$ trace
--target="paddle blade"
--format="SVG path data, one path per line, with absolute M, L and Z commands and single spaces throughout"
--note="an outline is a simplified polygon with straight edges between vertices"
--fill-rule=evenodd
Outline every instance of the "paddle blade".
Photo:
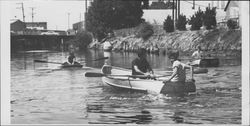
M 87 72 L 85 73 L 85 77 L 101 77 L 105 76 L 105 75 L 101 73 Z
M 196 69 L 192 72 L 195 74 L 199 74 L 208 73 L 208 69 L 204 68 L 200 68 Z
M 107 59 L 110 57 L 101 57 L 103 58 L 99 58 L 92 61 L 95 61 Z
M 34 62 L 38 62 L 47 63 L 47 61 L 39 60 L 34 60 Z

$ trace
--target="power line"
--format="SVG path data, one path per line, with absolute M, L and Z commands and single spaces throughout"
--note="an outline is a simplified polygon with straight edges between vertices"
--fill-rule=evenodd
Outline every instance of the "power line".
M 204 7 L 205 8 L 209 6 L 207 6 L 198 4 L 185 0 L 183 0 L 183 1 L 193 5 L 193 4 L 199 6 L 200 7 Z M 220 8 L 216 7 L 216 9 L 223 9 L 225 8 Z
M 186 2 L 190 4 L 199 6 L 200 7 L 205 7 L 206 8 L 208 6 L 201 5 L 191 2 L 190 2 L 186 0 L 183 1 Z

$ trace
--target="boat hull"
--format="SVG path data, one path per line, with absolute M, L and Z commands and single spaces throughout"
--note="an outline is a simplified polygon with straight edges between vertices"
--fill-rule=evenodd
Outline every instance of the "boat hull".
M 80 64 L 81 63 L 76 62 L 73 64 L 72 65 L 66 62 L 62 64 L 61 67 L 64 68 L 82 68 L 84 66 Z
M 127 70 L 121 70 L 112 68 L 110 73 L 110 77 L 109 75 L 102 77 L 102 79 L 103 83 L 113 87 L 122 89 L 127 90 L 131 90 L 138 91 L 159 93 L 165 94 L 169 94 L 184 93 L 195 92 L 196 90 L 195 84 L 194 81 L 190 81 L 185 83 L 179 83 L 169 82 L 164 84 L 162 80 L 144 79 L 135 78 L 128 76 L 117 76 L 118 75 L 130 75 L 131 72 Z M 115 76 L 111 76 L 113 75 L 117 75 Z M 104 74 L 106 73 L 104 72 L 103 72 Z
M 219 59 L 217 58 L 212 58 L 214 59 L 210 58 L 212 59 L 207 59 L 195 60 L 190 64 L 193 64 L 194 66 L 205 67 L 219 67 Z

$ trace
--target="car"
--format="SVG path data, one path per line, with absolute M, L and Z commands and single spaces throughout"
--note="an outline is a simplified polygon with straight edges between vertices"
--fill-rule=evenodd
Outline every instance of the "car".
M 59 33 L 52 31 L 48 31 L 46 32 L 42 32 L 41 35 L 59 35 Z

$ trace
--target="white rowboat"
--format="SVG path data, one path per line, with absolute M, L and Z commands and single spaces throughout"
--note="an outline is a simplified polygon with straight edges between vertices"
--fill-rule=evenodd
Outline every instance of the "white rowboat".
M 116 67 L 111 66 L 107 65 L 104 65 L 102 68 L 101 72 L 106 75 L 102 77 L 102 79 L 103 83 L 111 86 L 116 88 L 133 90 L 140 91 L 150 92 L 167 94 L 178 93 L 184 93 L 195 92 L 196 90 L 195 82 L 192 80 L 193 81 L 188 81 L 183 84 L 179 83 L 170 82 L 166 84 L 163 83 L 162 79 L 164 79 L 164 77 L 160 77 L 156 79 L 158 80 L 150 79 L 145 79 L 135 78 L 135 76 L 132 76 L 131 72 L 132 71 L 127 69 Z

